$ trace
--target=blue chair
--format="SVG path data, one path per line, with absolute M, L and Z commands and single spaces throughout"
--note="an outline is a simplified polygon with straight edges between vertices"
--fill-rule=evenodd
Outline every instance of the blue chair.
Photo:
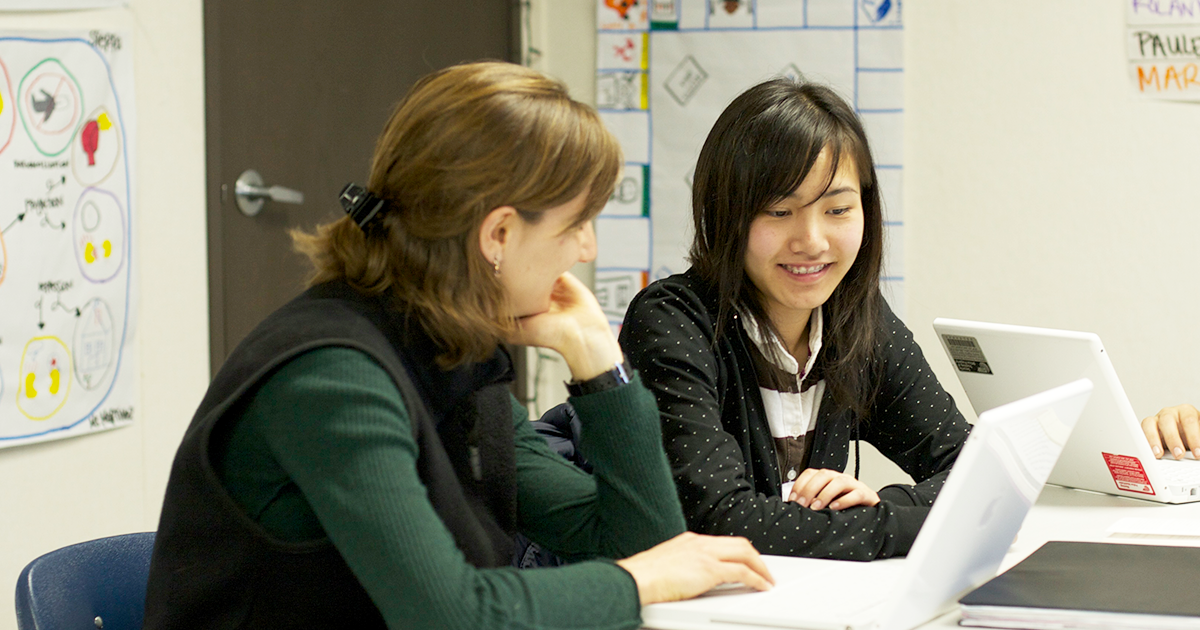
M 64 630 L 68 629 L 139 630 L 142 626 L 150 560 L 155 537 L 154 531 L 108 537 L 68 546 L 48 553 L 30 562 L 20 574 L 16 588 L 16 612 L 18 630 Z

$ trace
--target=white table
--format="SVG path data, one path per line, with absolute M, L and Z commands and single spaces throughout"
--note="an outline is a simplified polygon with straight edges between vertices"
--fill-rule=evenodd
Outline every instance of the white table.
M 1200 520 L 1200 502 L 1182 505 L 1169 505 L 1053 486 L 1047 486 L 1023 523 L 1017 537 L 1001 565 L 1000 572 L 1007 569 L 1026 557 L 1047 541 L 1054 540 L 1185 546 L 1200 546 L 1200 538 L 1109 536 L 1106 531 L 1117 521 L 1129 517 Z M 920 627 L 925 630 L 958 628 L 959 614 L 956 609 Z

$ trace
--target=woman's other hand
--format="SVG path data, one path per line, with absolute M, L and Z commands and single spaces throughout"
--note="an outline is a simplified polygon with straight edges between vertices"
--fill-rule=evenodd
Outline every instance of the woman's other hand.
M 1192 405 L 1185 404 L 1162 409 L 1156 414 L 1141 420 L 1141 426 L 1156 458 L 1161 458 L 1167 451 L 1177 460 L 1182 459 L 1189 449 L 1195 458 L 1200 459 L 1200 412 Z
M 635 578 L 641 605 L 693 598 L 723 583 L 740 583 L 760 591 L 769 590 L 775 581 L 760 556 L 747 539 L 739 537 L 709 536 L 686 532 L 643 552 L 616 562 Z
M 621 350 L 604 314 L 593 294 L 569 272 L 558 277 L 552 291 L 549 309 L 544 312 L 518 319 L 516 332 L 506 340 L 513 344 L 550 348 L 558 352 L 564 357 L 575 381 L 587 380 L 613 368 L 622 358 Z
M 874 491 L 851 475 L 828 469 L 816 469 L 810 468 L 803 471 L 793 484 L 787 500 L 798 503 L 802 506 L 817 510 L 826 507 L 836 510 L 857 506 L 873 506 L 879 503 L 879 497 Z

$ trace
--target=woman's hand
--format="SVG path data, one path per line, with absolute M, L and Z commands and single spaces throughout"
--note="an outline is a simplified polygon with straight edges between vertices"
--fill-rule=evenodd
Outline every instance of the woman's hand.
M 768 590 L 775 582 L 760 556 L 747 539 L 739 537 L 709 536 L 686 532 L 617 563 L 635 578 L 641 605 L 692 598 L 724 583 L 741 583 L 760 591 Z
M 578 381 L 587 380 L 613 368 L 622 358 L 621 350 L 604 314 L 593 294 L 570 273 L 563 273 L 556 281 L 551 294 L 550 307 L 547 311 L 519 319 L 516 331 L 506 341 L 513 344 L 548 348 L 559 352 L 565 359 L 574 379 Z
M 810 468 L 803 471 L 793 484 L 788 500 L 798 503 L 802 506 L 817 510 L 827 506 L 835 511 L 855 506 L 873 506 L 879 503 L 879 496 L 862 482 L 847 474 L 828 469 L 816 469 Z
M 1194 406 L 1185 404 L 1162 409 L 1155 415 L 1146 418 L 1141 421 L 1142 428 L 1156 458 L 1161 458 L 1168 450 L 1177 461 L 1183 458 L 1186 450 L 1190 450 L 1195 458 L 1200 459 L 1200 414 Z

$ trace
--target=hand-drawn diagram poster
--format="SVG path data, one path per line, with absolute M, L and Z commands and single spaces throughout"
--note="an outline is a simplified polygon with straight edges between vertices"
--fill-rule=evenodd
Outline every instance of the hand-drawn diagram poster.
M 132 192 L 133 102 L 131 56 L 125 35 L 95 32 L 75 34 L 0 33 L 0 313 L 0 447 L 73 436 L 132 423 L 137 395 L 137 371 L 131 350 L 135 296 L 132 271 Z
M 595 291 L 612 324 L 619 325 L 630 300 L 646 283 L 687 269 L 686 255 L 691 239 L 691 182 L 698 151 L 721 110 L 737 95 L 758 82 L 782 75 L 830 84 L 855 107 L 868 132 L 884 197 L 887 246 L 883 291 L 896 311 L 903 314 L 903 213 L 901 195 L 903 140 L 903 36 L 900 0 L 597 0 L 598 21 L 597 108 L 624 148 L 626 163 L 621 183 L 595 224 L 599 243 Z
M 1200 0 L 1125 0 L 1127 16 L 1127 56 L 1131 80 L 1138 94 L 1163 100 L 1200 101 Z

